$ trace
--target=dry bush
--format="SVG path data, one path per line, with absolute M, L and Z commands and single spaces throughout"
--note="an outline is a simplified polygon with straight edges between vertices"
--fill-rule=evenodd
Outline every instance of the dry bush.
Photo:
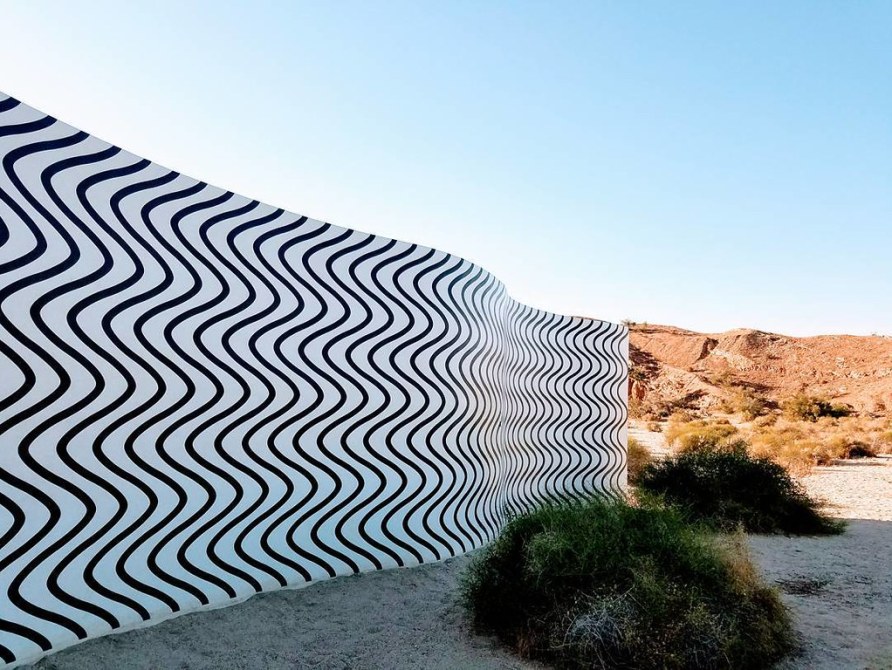
M 752 422 L 753 426 L 759 428 L 769 427 L 775 425 L 779 418 L 779 414 L 772 412 L 759 417 Z
M 678 413 L 690 414 L 697 409 L 697 401 L 699 397 L 696 393 L 667 400 L 656 397 L 646 397 L 640 400 L 632 395 L 629 400 L 629 417 L 648 421 L 657 421 L 664 420 Z
M 785 400 L 781 406 L 785 414 L 791 419 L 815 422 L 822 418 L 838 418 L 847 417 L 852 414 L 852 409 L 845 405 L 835 404 L 824 398 L 809 395 L 804 393 L 800 393 Z
M 724 410 L 730 413 L 740 414 L 746 421 L 752 421 L 763 415 L 768 407 L 768 401 L 751 389 L 742 387 L 738 387 L 732 389 L 723 403 Z
M 628 409 L 630 418 L 648 420 L 658 418 L 662 409 L 653 400 L 648 397 L 641 399 L 630 393 Z
M 677 453 L 742 450 L 756 457 L 768 457 L 794 472 L 803 473 L 817 465 L 828 465 L 840 460 L 875 456 L 881 453 L 892 453 L 892 425 L 888 420 L 854 416 L 838 417 L 825 416 L 807 420 L 794 419 L 774 413 L 756 418 L 748 427 L 739 429 L 722 419 L 704 420 L 691 420 L 685 415 L 675 414 L 664 430 L 667 441 Z
M 668 415 L 668 423 L 681 423 L 693 421 L 697 418 L 691 411 L 687 410 L 677 410 Z
M 815 465 L 827 465 L 836 460 L 873 456 L 887 447 L 881 427 L 882 423 L 875 420 L 853 417 L 835 418 L 825 417 L 810 421 L 798 421 L 784 418 L 769 426 L 754 425 L 746 435 L 752 455 L 770 458 L 793 470 L 801 472 Z
M 738 433 L 738 429 L 725 420 L 701 420 L 685 421 L 671 420 L 665 428 L 664 433 L 669 444 L 679 453 L 720 450 L 731 446 L 732 438 Z
M 629 484 L 635 485 L 643 469 L 654 460 L 648 450 L 634 437 L 629 437 L 627 445 L 627 457 L 628 479 Z
M 884 430 L 876 435 L 876 452 L 882 454 L 892 454 L 892 430 Z

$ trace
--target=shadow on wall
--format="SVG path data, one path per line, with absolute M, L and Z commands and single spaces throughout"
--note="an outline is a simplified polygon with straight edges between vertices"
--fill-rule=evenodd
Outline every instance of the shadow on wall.
M 308 219 L 206 185 L 118 149 L 0 95 L 0 453 L 0 661 L 17 664 L 85 638 L 263 591 L 339 575 L 437 560 L 481 546 L 499 531 L 507 510 L 520 510 L 544 497 L 618 491 L 625 483 L 627 330 L 620 325 L 541 312 L 513 301 L 494 277 L 475 265 L 449 254 Z

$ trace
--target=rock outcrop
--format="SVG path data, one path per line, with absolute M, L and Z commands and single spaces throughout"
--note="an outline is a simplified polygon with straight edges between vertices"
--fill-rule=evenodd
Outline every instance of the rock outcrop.
M 630 351 L 634 395 L 639 402 L 687 404 L 693 408 L 707 410 L 719 406 L 734 392 L 744 387 L 776 403 L 798 392 L 820 395 L 848 405 L 861 414 L 885 414 L 892 409 L 892 337 L 832 335 L 800 338 L 748 329 L 738 329 L 719 334 L 704 334 L 669 326 L 632 324 L 630 328 Z

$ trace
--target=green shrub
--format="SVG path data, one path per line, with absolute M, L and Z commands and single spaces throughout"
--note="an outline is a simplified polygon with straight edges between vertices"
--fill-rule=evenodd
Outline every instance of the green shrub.
M 627 444 L 627 458 L 628 482 L 633 485 L 637 483 L 638 478 L 645 467 L 653 461 L 653 459 L 649 451 L 634 437 L 629 437 Z
M 834 404 L 825 399 L 804 394 L 798 394 L 783 402 L 781 406 L 787 416 L 796 419 L 814 422 L 823 417 L 840 418 L 850 416 L 852 412 L 851 408 L 844 405 Z
M 499 537 L 474 560 L 463 583 L 463 600 L 477 628 L 494 633 L 523 655 L 545 659 L 565 668 L 765 668 L 792 648 L 790 619 L 775 591 L 766 587 L 758 577 L 739 537 L 728 547 L 688 523 L 676 509 L 655 507 L 633 507 L 624 502 L 591 501 L 569 505 L 545 507 L 510 521 Z
M 767 458 L 753 458 L 742 447 L 735 450 L 685 453 L 647 466 L 638 478 L 638 487 L 642 492 L 662 498 L 667 503 L 679 506 L 691 519 L 703 522 L 716 529 L 729 530 L 741 525 L 750 533 L 831 534 L 843 531 L 841 523 L 822 514 L 818 503 L 809 497 L 782 466 Z

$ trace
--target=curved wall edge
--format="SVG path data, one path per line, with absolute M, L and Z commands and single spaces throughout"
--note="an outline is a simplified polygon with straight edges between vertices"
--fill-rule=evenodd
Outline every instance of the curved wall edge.
M 438 250 L 337 227 L 235 195 L 141 159 L 0 94 L 0 613 L 0 665 L 17 666 L 83 640 L 275 590 L 353 573 L 437 561 L 481 547 L 496 535 L 507 517 L 545 499 L 619 493 L 625 486 L 628 331 L 619 324 L 552 314 L 515 302 L 498 280 L 477 265 Z

